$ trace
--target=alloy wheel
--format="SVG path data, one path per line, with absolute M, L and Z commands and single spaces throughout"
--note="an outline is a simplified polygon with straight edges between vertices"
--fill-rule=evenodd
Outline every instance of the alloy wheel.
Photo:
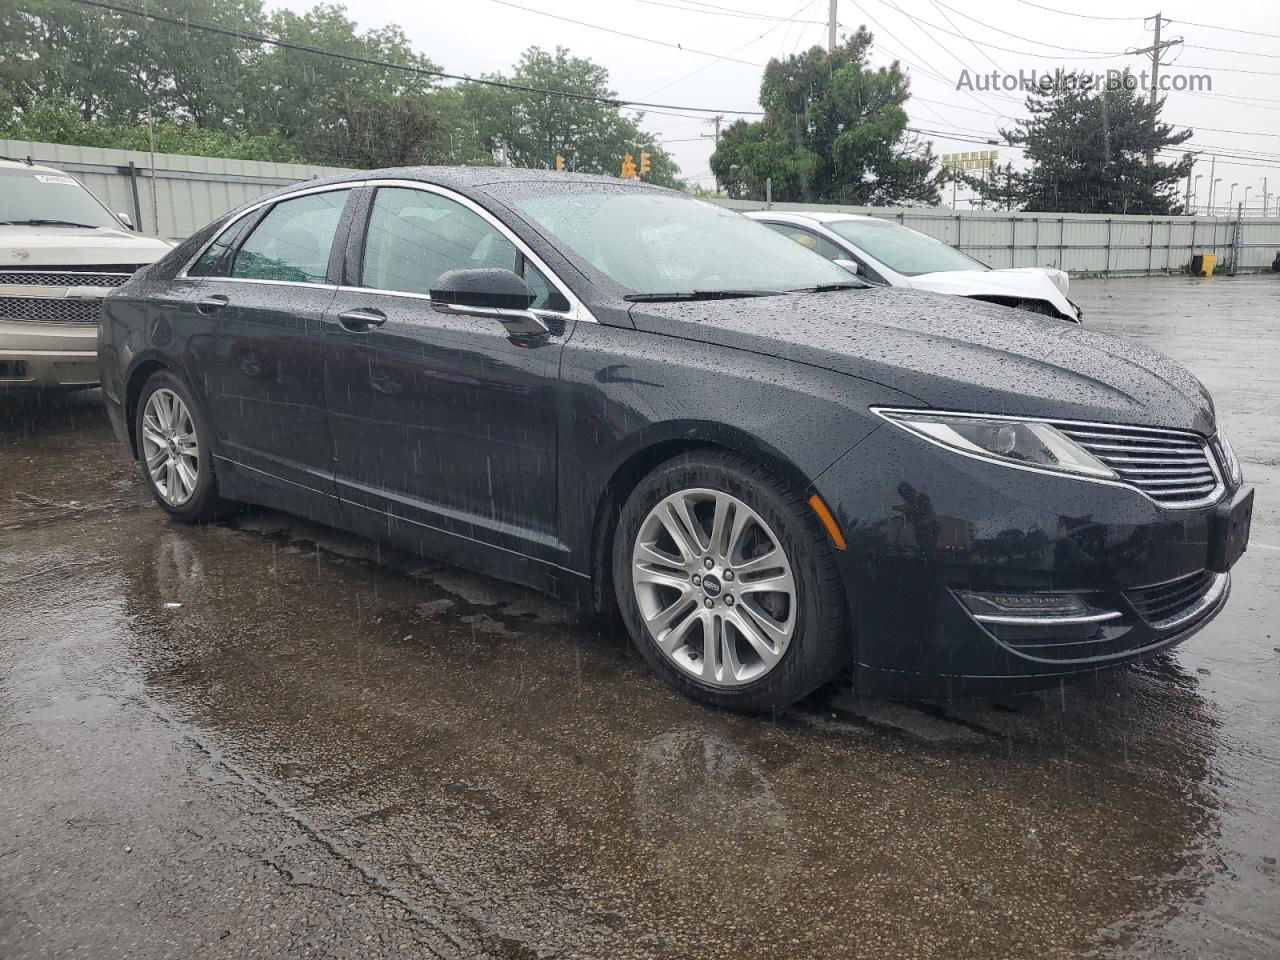
M 173 506 L 181 506 L 191 499 L 195 492 L 199 476 L 200 449 L 193 419 L 184 401 L 173 390 L 162 388 L 154 391 L 147 400 L 142 423 L 142 444 L 144 461 L 153 485 L 165 502 Z
M 738 498 L 717 489 L 693 488 L 671 494 L 655 505 L 642 522 L 633 548 L 631 569 L 634 594 L 648 635 L 667 658 L 701 682 L 718 687 L 736 687 L 762 678 L 779 664 L 795 633 L 797 604 L 796 585 L 790 562 L 778 537 L 760 515 Z

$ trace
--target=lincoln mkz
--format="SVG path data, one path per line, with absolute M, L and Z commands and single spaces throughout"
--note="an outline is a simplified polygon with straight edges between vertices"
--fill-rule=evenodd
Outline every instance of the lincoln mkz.
M 357 174 L 291 187 L 225 215 L 110 294 L 100 318 L 99 370 L 111 420 L 164 510 L 183 522 L 210 521 L 238 502 L 271 506 L 620 615 L 642 657 L 677 689 L 707 704 L 752 711 L 781 707 L 849 670 L 858 691 L 940 697 L 1039 686 L 1162 652 L 1206 625 L 1227 603 L 1231 567 L 1246 547 L 1253 499 L 1203 386 L 1179 365 L 1139 344 L 1026 311 L 864 283 L 827 259 L 741 215 L 678 193 L 609 178 L 508 169 L 413 168 Z

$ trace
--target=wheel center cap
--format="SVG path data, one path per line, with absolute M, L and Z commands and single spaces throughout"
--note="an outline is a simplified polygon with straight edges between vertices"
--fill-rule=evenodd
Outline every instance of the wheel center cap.
M 716 576 L 707 573 L 702 580 L 702 586 L 705 594 L 709 597 L 713 598 L 719 595 L 722 590 L 722 584 Z

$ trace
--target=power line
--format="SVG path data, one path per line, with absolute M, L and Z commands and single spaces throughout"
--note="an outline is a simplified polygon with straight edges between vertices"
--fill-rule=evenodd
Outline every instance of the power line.
M 1219 52 L 1228 54 L 1280 59 L 1280 54 L 1246 51 L 1191 44 L 1184 44 L 1185 48 L 1215 52 Z
M 650 91 L 646 96 L 652 95 L 684 82 L 705 70 L 715 65 L 715 60 L 699 67 L 687 74 Z M 785 22 L 802 22 L 786 18 L 777 18 L 779 22 L 768 28 L 762 33 L 729 52 L 735 54 L 761 40 L 769 34 L 780 28 Z M 796 15 L 805 12 L 812 7 L 818 0 L 810 0 L 796 10 Z
M 1027 0 L 1016 0 L 1018 3 L 1050 12 L 1083 19 L 1106 21 L 1125 21 L 1144 20 L 1142 16 L 1105 16 L 1080 13 L 1047 6 Z
M 1208 71 L 1226 72 L 1262 76 L 1280 76 L 1280 72 L 1251 70 L 1238 68 L 1229 68 L 1217 66 L 1211 67 L 1201 65 L 1178 62 L 1165 65 L 1170 68 L 1184 69 L 1192 69 Z
M 284 49 L 290 49 L 351 62 L 436 78 L 558 97 L 584 102 L 593 102 L 615 107 L 633 107 L 657 112 L 664 109 L 699 113 L 762 116 L 763 110 L 740 110 L 656 103 L 612 97 L 602 97 L 550 89 L 486 78 L 479 78 L 345 53 L 247 31 L 227 28 L 187 18 L 167 15 L 100 0 L 69 0 L 75 4 L 143 18 L 189 29 L 207 32 Z
M 1166 18 L 1167 22 L 1174 23 L 1180 23 L 1187 26 L 1231 32 L 1270 39 L 1280 39 L 1280 35 L 1261 32 L 1239 28 L 1228 27 L 1214 24 L 1200 23 L 1178 19 L 1176 20 Z
M 967 36 L 951 18 L 944 8 L 945 5 L 940 4 L 937 0 L 929 0 L 947 22 L 960 33 L 961 33 L 978 54 L 984 57 L 997 71 L 1006 72 L 1003 67 L 999 64 L 983 49 L 973 40 Z
M 490 0 L 494 3 L 560 21 L 668 48 L 759 68 L 766 66 L 757 62 L 738 59 L 731 56 L 722 55 L 652 38 L 582 21 L 504 0 Z
M 700 9 L 711 5 L 702 5 L 694 7 L 662 2 L 658 0 L 635 0 L 635 2 L 689 13 L 720 16 L 748 20 L 765 20 L 770 21 L 798 23 L 813 25 L 826 25 L 826 21 L 810 20 L 803 20 L 766 14 L 760 14 L 720 7 L 713 7 L 709 9 Z
M 1084 60 L 1113 59 L 1127 57 L 1124 52 L 1084 51 L 1070 56 L 1063 54 L 1043 54 L 1032 51 L 1014 49 L 983 41 L 972 40 L 971 42 L 1005 52 L 1025 56 L 1032 56 L 1046 59 L 1050 58 Z M 903 10 L 895 4 L 882 0 L 878 1 L 917 23 L 959 39 L 970 39 L 965 36 L 917 17 Z M 1026 42 L 1063 50 L 1074 50 L 1079 48 L 1062 47 L 1004 31 L 979 21 L 975 21 L 988 28 Z

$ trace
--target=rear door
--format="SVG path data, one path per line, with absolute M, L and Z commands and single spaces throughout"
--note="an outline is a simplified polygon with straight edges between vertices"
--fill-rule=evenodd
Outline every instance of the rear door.
M 216 275 L 201 279 L 191 308 L 217 319 L 217 336 L 202 364 L 210 411 L 222 455 L 245 470 L 247 479 L 286 489 L 300 486 L 332 495 L 333 491 L 330 441 L 325 403 L 320 324 L 338 288 L 328 275 L 346 204 L 353 190 L 349 187 L 314 192 L 281 200 L 262 213 L 244 237 L 223 245 L 219 263 L 210 267 Z M 205 256 L 215 255 L 216 243 Z
M 324 365 L 337 488 L 353 519 L 395 540 L 446 555 L 460 541 L 477 541 L 527 555 L 558 558 L 556 477 L 558 380 L 561 349 L 570 331 L 570 304 L 562 288 L 530 261 L 529 254 L 495 218 L 465 198 L 437 187 L 405 185 L 381 185 L 373 192 L 366 216 L 356 221 L 351 236 L 352 284 L 341 288 L 324 321 Z M 533 306 L 551 330 L 534 343 L 514 341 L 500 323 L 487 319 L 434 312 L 428 290 L 448 270 L 499 266 L 522 274 L 540 298 Z

